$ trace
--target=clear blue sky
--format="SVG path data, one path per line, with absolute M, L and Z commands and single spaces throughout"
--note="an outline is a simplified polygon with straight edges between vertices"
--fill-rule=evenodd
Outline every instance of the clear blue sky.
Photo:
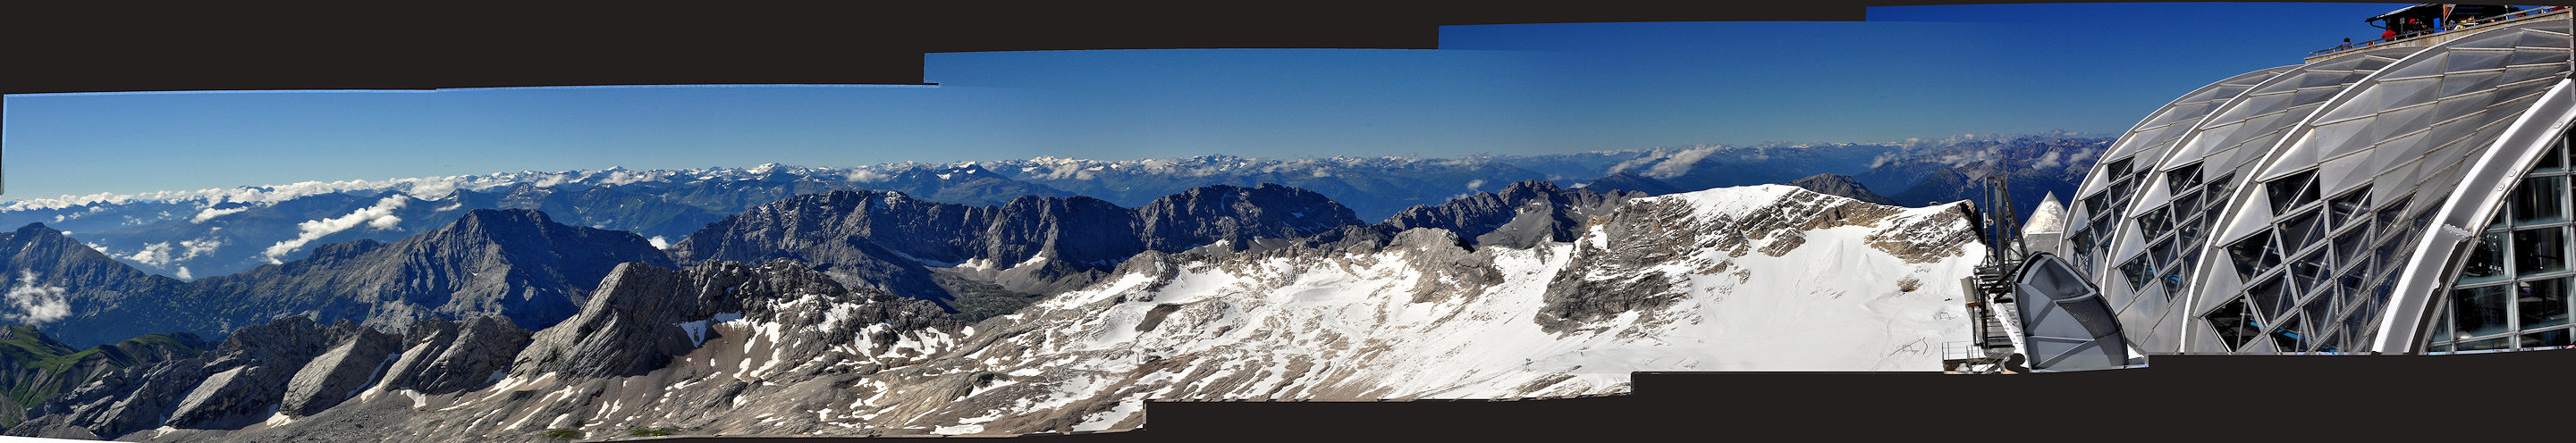
M 336 180 L 568 169 L 746 166 L 769 162 L 812 165 L 1023 158 L 1045 155 L 1109 159 L 1225 154 L 1272 157 L 1408 154 L 1441 157 L 1486 153 L 1516 154 L 1774 141 L 1865 142 L 1974 133 L 2117 132 L 2177 95 L 2232 74 L 2295 63 L 2310 50 L 2377 35 L 2359 20 L 2401 4 L 2178 3 L 1874 7 L 1867 22 L 1630 23 L 1455 26 L 1442 29 L 1440 50 L 1171 50 L 929 54 L 924 77 L 939 87 L 690 87 L 466 90 L 434 92 L 283 92 L 9 96 L 0 123 L 8 199 Z

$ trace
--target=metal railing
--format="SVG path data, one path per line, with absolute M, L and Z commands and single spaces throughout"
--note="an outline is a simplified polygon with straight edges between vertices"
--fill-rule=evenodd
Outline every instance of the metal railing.
M 2364 49 L 2451 31 L 2460 31 L 2475 27 L 2525 19 L 2569 9 L 2569 6 L 2551 6 L 2543 8 L 2535 8 L 2502 15 L 2486 17 L 2464 21 L 2448 29 L 2440 29 L 2413 31 L 2386 38 L 2357 43 L 2347 43 L 2326 49 L 2310 52 L 2310 56 L 2360 49 Z

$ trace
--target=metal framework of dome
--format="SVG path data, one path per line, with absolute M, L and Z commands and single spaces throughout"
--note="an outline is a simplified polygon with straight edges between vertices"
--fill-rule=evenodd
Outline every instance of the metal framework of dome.
M 2407 44 L 2364 48 L 2234 76 L 2191 92 L 2157 110 L 2115 142 L 2082 182 L 2064 218 L 2066 235 L 2054 249 L 2098 288 L 2133 346 L 2148 354 L 2435 353 L 2569 347 L 2576 272 L 2566 259 L 2576 246 L 2566 148 L 2569 122 L 2576 119 L 2576 92 L 2568 92 L 2571 61 L 2570 13 L 2560 12 L 2465 29 Z

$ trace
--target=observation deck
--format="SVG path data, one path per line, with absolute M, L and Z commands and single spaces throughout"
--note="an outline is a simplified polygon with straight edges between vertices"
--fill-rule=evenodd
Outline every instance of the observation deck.
M 2484 29 L 2496 29 L 2497 25 L 2567 16 L 2576 10 L 2566 6 L 2549 6 L 2465 22 L 2462 26 L 2444 30 L 2404 34 L 2389 40 L 2378 40 L 2338 46 L 2313 52 L 2304 59 L 2304 63 L 2314 63 L 2349 51 L 2393 47 L 2430 47 L 2454 40 L 2461 37 L 2477 34 Z

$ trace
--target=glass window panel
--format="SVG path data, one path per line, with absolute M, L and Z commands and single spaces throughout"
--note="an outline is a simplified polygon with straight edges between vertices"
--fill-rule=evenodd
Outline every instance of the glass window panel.
M 2154 239 L 2159 237 L 2171 227 L 2167 208 L 2158 208 L 2146 212 L 2137 219 L 2144 239 Z
M 2430 341 L 2435 342 L 2441 342 L 2453 340 L 2458 337 L 2454 334 L 2454 329 L 2447 309 L 2448 303 L 2442 303 L 2443 308 L 2434 315 L 2436 323 Z
M 2488 286 L 2454 290 L 2450 303 L 2455 334 L 2464 337 L 2474 337 L 2504 333 L 2512 331 L 2507 314 L 2507 285 Z
M 2296 291 L 2302 293 L 2316 293 L 2323 284 L 2330 267 L 2326 259 L 2328 255 L 2324 249 L 2320 248 L 2300 258 L 2294 262 L 2289 272 L 2296 280 Z
M 2291 308 L 2291 297 L 2287 294 L 2284 282 L 2286 278 L 2276 276 L 2249 287 L 2247 294 L 2249 298 L 2263 314 L 2262 318 L 2277 318 L 2289 312 Z
M 2128 202 L 2128 198 L 2137 181 L 2124 178 L 2114 182 L 2110 190 L 2109 198 L 2114 202 Z
M 2404 206 L 2403 204 L 2391 204 L 2378 209 L 2375 222 L 2384 231 L 2390 230 L 2402 217 Z
M 2274 341 L 2276 347 L 2286 353 L 2306 349 L 2307 337 L 2300 328 L 2301 322 L 2295 316 L 2284 319 L 2269 334 Z
M 2277 259 L 2266 260 L 2265 257 L 2278 257 L 2269 247 L 2270 231 L 2262 231 L 2252 235 L 2228 247 L 2228 254 L 2241 279 L 2249 279 L 2268 270 L 2277 263 Z
M 2356 223 L 2355 215 L 2363 213 L 2369 205 L 2368 198 L 2370 189 L 2367 184 L 2360 188 L 2333 199 L 2329 205 L 2332 217 L 2331 221 L 2332 225 L 2338 228 Z
M 2516 311 L 2520 329 L 2533 329 L 2567 324 L 2569 319 L 2569 278 L 2562 277 L 2524 282 L 2517 285 L 2518 291 L 2515 295 Z
M 2294 251 L 2306 248 L 2323 240 L 2324 225 L 2320 211 L 2311 211 L 2289 217 L 2281 225 L 2281 241 L 2288 251 Z
M 2457 345 L 2455 351 L 2467 351 L 2498 350 L 2508 348 L 2512 343 L 2513 337 L 2502 337 L 2497 338 L 2481 340 L 2462 342 Z
M 2480 236 L 2477 246 L 2473 249 L 2468 257 L 2458 280 L 2458 284 L 2471 284 L 2498 281 L 2510 277 L 2505 264 L 2504 246 L 2505 233 L 2491 232 Z
M 2508 215 L 2511 211 L 2512 207 L 2510 197 L 2508 203 L 2505 207 L 2500 207 L 2492 218 L 2486 229 L 2503 229 L 2509 227 L 2508 220 Z M 2519 196 L 2517 191 L 2515 198 Z
M 2192 252 L 2194 249 L 2185 249 L 2178 258 L 2178 263 L 2174 265 L 2172 274 L 2174 274 L 2177 282 L 2186 284 L 2191 281 L 2192 277 L 2196 271 L 2197 262 L 2200 254 Z
M 2361 299 L 2364 295 L 2364 291 L 2367 281 L 2360 269 L 2355 269 L 2336 278 L 2335 283 L 2337 290 L 2336 295 L 2346 301 L 2346 307 L 2350 306 L 2353 301 Z
M 2362 254 L 2370 248 L 2365 244 L 2368 238 L 2366 229 L 2353 229 L 2337 236 L 2333 242 L 2333 247 L 2340 260 L 2336 262 L 2338 266 L 2349 267 L 2366 261 L 2367 257 Z
M 2443 344 L 2434 346 L 2430 352 L 2435 353 L 2447 353 L 2454 352 L 2453 346 L 2450 344 Z
M 2566 138 L 2559 138 L 2553 142 L 2548 152 L 2543 154 L 2536 163 L 2533 172 L 2556 172 L 2566 170 L 2566 163 L 2563 158 L 2564 149 Z
M 2340 349 L 2336 344 L 2341 340 L 2339 331 L 2330 333 L 2323 333 L 2312 345 L 2315 347 L 2310 351 L 2321 353 L 2339 353 Z M 2314 329 L 2324 329 L 2322 326 Z
M 2373 259 L 2376 264 L 2372 267 L 2383 270 L 2393 269 L 2401 265 L 2411 254 L 2412 242 L 2399 238 L 2392 238 L 2382 243 L 2373 255 Z
M 2198 213 L 2202 208 L 2201 194 L 2197 191 L 2193 191 L 2176 198 L 2172 206 L 2176 208 L 2173 213 L 2175 218 L 2180 218 L 2189 216 Z
M 2088 213 L 2101 214 L 2106 212 L 2107 198 L 2106 193 L 2098 192 L 2091 196 L 2083 198 L 2082 201 Z
M 2298 207 L 2315 198 L 2313 194 L 2315 171 L 2309 170 L 2264 183 L 2265 191 L 2276 213 L 2285 212 L 2292 208 Z
M 2570 345 L 2570 335 L 2567 329 L 2554 330 L 2535 333 L 2523 334 L 2520 347 L 2527 348 L 2562 347 Z
M 2512 232 L 2513 242 L 2511 249 L 2515 255 L 2513 260 L 2517 274 L 2527 275 L 2563 271 L 2567 269 L 2566 254 L 2565 227 L 2554 226 L 2550 227 L 2516 230 Z
M 2564 206 L 2567 196 L 2567 176 L 2550 176 L 2526 178 L 2514 191 L 2510 201 L 2513 208 L 2513 220 L 2518 225 L 2525 225 L 2562 222 L 2567 221 L 2567 212 Z
M 2149 255 L 2154 260 L 2149 264 L 2155 268 L 2161 268 L 2163 265 L 2173 263 L 2175 258 L 2174 239 L 2165 239 L 2158 242 L 2149 248 Z
M 2186 190 L 2199 184 L 2201 180 L 2198 164 L 2189 165 L 2167 172 L 2167 179 L 2170 189 L 2176 191 Z
M 2149 279 L 2150 271 L 2144 255 L 2134 258 L 2123 264 L 2119 268 L 2123 275 L 2127 277 L 2131 285 L 2132 291 L 2138 291 Z
M 2259 326 L 2251 316 L 2245 300 L 2241 298 L 2234 298 L 2220 305 L 2216 310 L 2204 316 L 2204 320 L 2208 322 L 2231 351 L 2241 348 L 2244 344 L 2260 333 Z
M 2164 285 L 2162 293 L 2167 301 L 2171 301 L 2184 291 L 2188 290 L 2187 271 L 2177 271 L 2166 274 L 2164 278 L 2160 279 Z
M 2323 330 L 2333 325 L 2332 320 L 2337 312 L 2337 308 L 2332 301 L 2337 297 L 2320 295 L 2310 300 L 2300 307 L 2307 318 L 2311 319 L 2314 330 Z
M 2112 177 L 2123 178 L 2130 174 L 2132 164 L 2135 157 L 2130 157 L 2117 160 L 2110 164 L 2107 170 Z
M 2222 201 L 2228 197 L 2232 175 L 2222 175 L 2222 176 L 2208 180 L 2206 187 L 2207 195 L 2212 196 L 2213 201 Z
M 2376 337 L 2375 324 L 2378 314 L 2376 305 L 2364 301 L 2357 304 L 2342 322 L 2345 335 L 2352 340 L 2352 348 L 2357 349 L 2368 345 L 2367 341 Z

